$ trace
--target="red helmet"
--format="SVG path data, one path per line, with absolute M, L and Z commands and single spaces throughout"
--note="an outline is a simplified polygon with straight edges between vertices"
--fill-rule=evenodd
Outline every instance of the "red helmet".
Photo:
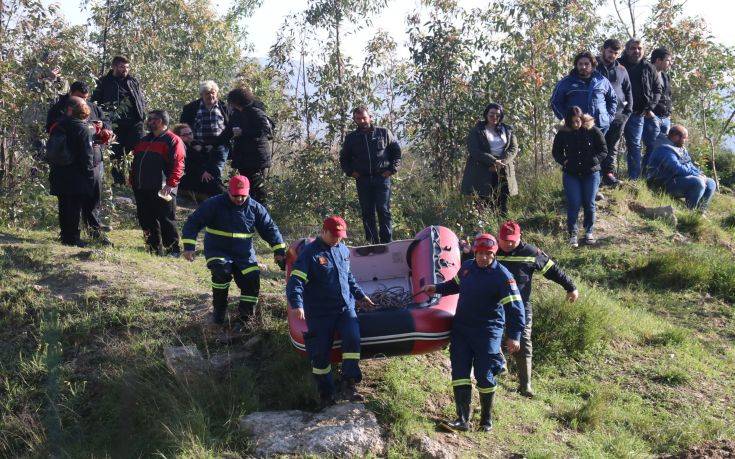
M 494 254 L 496 254 L 498 250 L 498 245 L 496 240 L 494 236 L 488 233 L 484 233 L 486 234 L 481 234 L 476 237 L 473 243 L 473 252 L 484 251 L 491 252 Z

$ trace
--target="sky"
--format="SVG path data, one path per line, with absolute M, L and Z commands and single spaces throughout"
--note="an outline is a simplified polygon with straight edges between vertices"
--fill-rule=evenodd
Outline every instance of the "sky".
M 304 10 L 308 0 L 263 0 L 263 4 L 248 21 L 249 40 L 253 45 L 253 57 L 264 58 L 275 39 L 275 32 L 282 24 L 288 14 Z M 346 53 L 354 58 L 359 58 L 362 54 L 363 43 L 379 28 L 389 32 L 399 45 L 399 50 L 407 53 L 406 47 L 400 45 L 406 43 L 405 22 L 406 15 L 420 4 L 420 0 L 391 0 L 387 9 L 374 18 L 372 27 L 365 29 L 346 40 Z M 732 19 L 735 15 L 735 0 L 688 0 L 685 7 L 688 14 L 702 16 L 709 24 L 714 35 L 721 43 L 735 47 L 735 28 L 732 24 Z M 82 24 L 88 19 L 88 13 L 80 8 L 81 0 L 45 0 L 45 3 L 57 3 L 69 22 L 75 24 Z M 639 14 L 638 23 L 642 23 L 647 15 L 651 13 L 651 6 L 655 0 L 639 0 L 637 10 Z M 231 0 L 210 0 L 216 11 L 224 13 L 231 4 Z M 460 0 L 460 4 L 465 8 L 480 7 L 488 4 L 488 0 Z M 601 15 L 610 15 L 615 12 L 609 5 L 601 11 Z

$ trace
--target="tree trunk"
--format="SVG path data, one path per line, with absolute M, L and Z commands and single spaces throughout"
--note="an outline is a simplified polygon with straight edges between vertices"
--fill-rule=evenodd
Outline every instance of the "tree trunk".
M 704 97 L 703 99 L 702 97 L 700 110 L 702 127 L 703 136 L 707 141 L 709 143 L 711 156 L 711 161 L 713 173 L 713 178 L 716 184 L 716 189 L 719 190 L 720 188 L 718 176 L 716 166 L 716 145 L 714 140 L 710 134 L 707 127 L 706 116 L 706 105 Z M 728 124 L 735 114 L 735 110 L 729 119 Z M 727 128 L 727 124 L 724 127 L 723 131 Z

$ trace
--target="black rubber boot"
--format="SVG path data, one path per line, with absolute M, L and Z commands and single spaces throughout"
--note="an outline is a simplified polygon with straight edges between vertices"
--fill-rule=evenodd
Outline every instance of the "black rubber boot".
M 530 356 L 525 356 L 519 355 L 517 358 L 518 373 L 519 379 L 519 387 L 518 389 L 519 393 L 525 397 L 533 398 L 534 393 L 531 387 L 532 359 Z
M 472 386 L 466 385 L 461 386 L 457 386 L 453 388 L 457 415 L 457 419 L 451 422 L 446 422 L 442 425 L 447 429 L 454 431 L 468 431 L 470 427 L 470 408 L 472 392 Z
M 348 378 L 343 380 L 341 384 L 340 398 L 347 401 L 352 402 L 361 403 L 365 401 L 365 397 L 357 390 L 356 382 L 352 379 Z
M 216 324 L 221 325 L 225 323 L 226 316 L 228 304 L 228 290 L 224 289 L 212 289 L 213 301 L 213 322 Z
M 489 393 L 480 393 L 481 414 L 480 419 L 480 425 L 479 430 L 486 432 L 492 430 L 492 409 L 494 396 L 494 392 Z

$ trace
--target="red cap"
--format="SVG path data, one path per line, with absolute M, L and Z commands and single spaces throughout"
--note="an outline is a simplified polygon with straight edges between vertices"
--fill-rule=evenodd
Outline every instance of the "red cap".
M 338 216 L 331 216 L 324 220 L 323 225 L 323 230 L 329 231 L 333 236 L 338 237 L 347 237 L 347 227 L 346 223 L 342 217 Z
M 500 229 L 499 234 L 499 239 L 503 240 L 512 241 L 519 241 L 521 237 L 521 229 L 518 223 L 514 221 L 510 220 L 503 223 Z
M 491 252 L 495 254 L 498 250 L 498 246 L 495 237 L 490 234 L 486 233 L 485 234 L 481 234 L 475 238 L 473 245 L 473 252 L 486 251 Z
M 230 178 L 229 183 L 229 193 L 233 196 L 247 196 L 249 193 L 250 183 L 248 177 L 237 175 Z

